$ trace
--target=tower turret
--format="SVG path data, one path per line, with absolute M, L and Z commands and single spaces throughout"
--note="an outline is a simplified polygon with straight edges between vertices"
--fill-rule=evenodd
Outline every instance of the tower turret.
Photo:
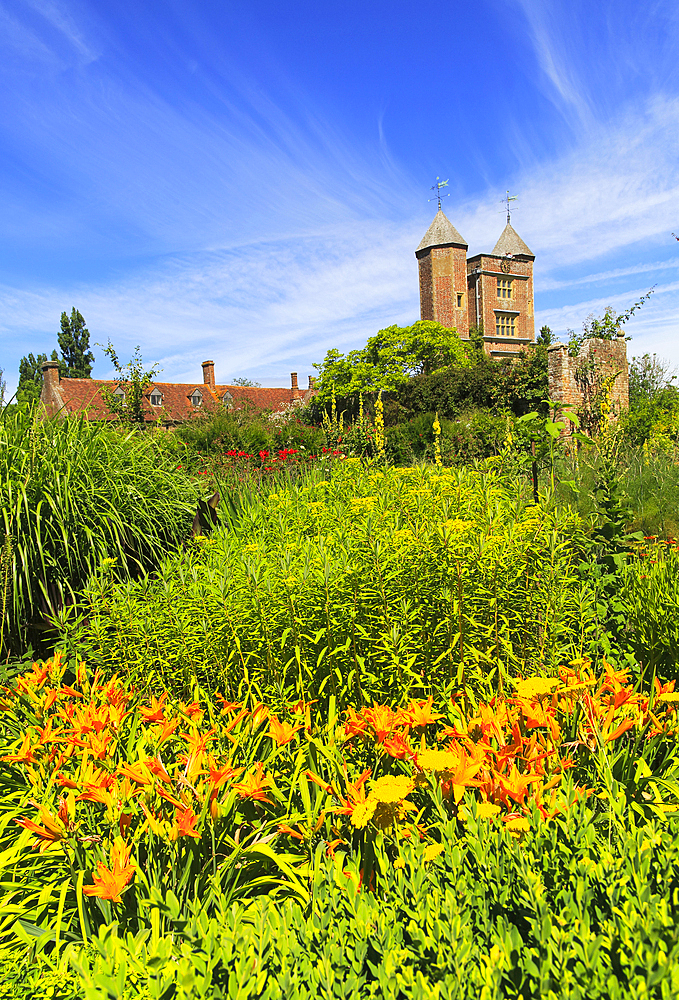
M 420 288 L 421 319 L 435 321 L 448 328 L 456 328 L 460 337 L 468 338 L 469 334 L 467 303 L 467 274 L 466 263 L 467 243 L 439 207 L 437 214 L 415 252 L 418 260 Z

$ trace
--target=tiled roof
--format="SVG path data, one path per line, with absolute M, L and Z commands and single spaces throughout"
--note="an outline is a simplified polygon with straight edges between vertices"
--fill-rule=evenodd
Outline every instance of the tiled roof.
M 468 245 L 461 235 L 454 227 L 440 208 L 437 213 L 429 228 L 417 248 L 416 253 L 427 248 L 454 244 L 467 249 Z
M 497 242 L 492 252 L 495 255 L 529 256 L 534 258 L 534 254 L 516 232 L 509 222 Z
M 293 402 L 292 390 L 284 388 L 267 388 L 221 385 L 211 387 L 204 383 L 186 384 L 154 382 L 144 394 L 143 408 L 146 420 L 151 421 L 159 419 L 163 422 L 183 421 L 197 414 L 226 405 L 236 410 L 250 406 L 259 411 L 267 410 L 280 411 L 287 409 Z M 119 384 L 114 381 L 105 380 L 65 378 L 60 381 L 58 388 L 67 414 L 85 413 L 89 419 L 100 419 L 113 420 L 119 418 L 111 413 L 101 393 L 103 387 L 113 392 Z M 161 406 L 151 405 L 150 398 L 154 391 L 162 396 Z M 201 405 L 196 408 L 190 398 L 197 390 L 201 395 Z M 301 399 L 305 403 L 310 392 L 301 391 Z M 224 399 L 228 392 L 231 398 Z

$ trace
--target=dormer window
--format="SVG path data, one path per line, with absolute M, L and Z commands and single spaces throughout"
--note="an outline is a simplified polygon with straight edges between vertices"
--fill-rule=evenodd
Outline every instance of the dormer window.
M 190 398 L 192 403 L 195 408 L 201 407 L 203 400 L 203 396 L 200 390 L 196 389 L 192 394 Z
M 233 405 L 233 397 L 229 390 L 223 395 L 223 401 L 224 405 L 227 409 L 231 409 Z
M 153 390 L 150 396 L 150 404 L 153 406 L 162 406 L 162 394 L 157 390 Z
M 120 384 L 119 383 L 113 392 L 113 396 L 119 401 L 124 403 L 125 399 L 125 393 Z

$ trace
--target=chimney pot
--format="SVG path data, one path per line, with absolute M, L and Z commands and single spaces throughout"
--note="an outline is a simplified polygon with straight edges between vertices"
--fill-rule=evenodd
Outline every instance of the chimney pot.
M 207 360 L 202 363 L 204 384 L 209 385 L 213 390 L 215 387 L 214 360 Z

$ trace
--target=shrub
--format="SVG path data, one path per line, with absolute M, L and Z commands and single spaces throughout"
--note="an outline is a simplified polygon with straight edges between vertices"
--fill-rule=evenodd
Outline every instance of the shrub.
M 446 684 L 461 668 L 512 673 L 582 654 L 593 609 L 577 580 L 577 547 L 583 525 L 567 508 L 555 514 L 533 508 L 520 484 L 491 472 L 421 469 L 365 469 L 351 458 L 339 464 L 330 480 L 285 487 L 243 509 L 237 529 L 221 529 L 192 555 L 167 559 L 157 581 L 144 580 L 123 590 L 93 580 L 85 624 L 67 626 L 61 639 L 91 663 L 108 670 L 135 670 L 146 682 L 156 674 L 167 684 L 192 684 L 192 679 L 233 692 L 244 675 L 267 689 L 273 684 L 309 697 L 335 696 L 339 704 L 367 698 L 392 699 Z

